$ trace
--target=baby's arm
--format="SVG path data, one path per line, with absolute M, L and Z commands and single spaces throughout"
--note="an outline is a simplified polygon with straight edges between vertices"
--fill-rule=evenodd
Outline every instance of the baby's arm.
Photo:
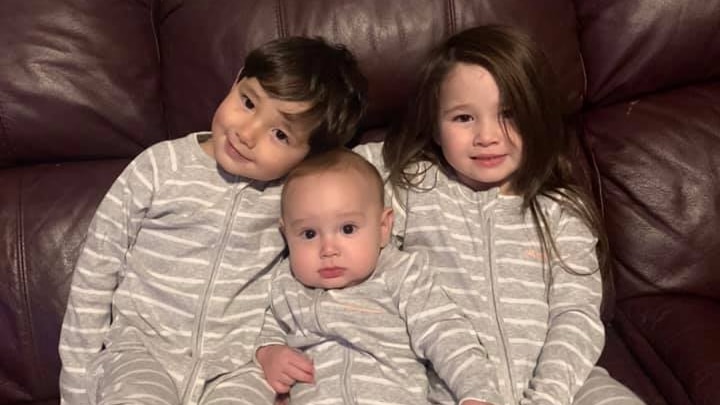
M 86 389 L 86 366 L 101 350 L 111 322 L 111 306 L 114 292 L 121 280 L 125 256 L 153 194 L 152 177 L 152 169 L 146 151 L 129 165 L 114 183 L 99 206 L 89 227 L 84 245 L 75 267 L 69 296 L 60 336 L 59 351 L 62 362 L 60 378 L 61 398 L 63 403 L 88 404 Z
M 574 216 L 564 215 L 560 220 L 558 228 L 554 235 L 557 246 L 566 264 L 574 271 L 585 275 L 575 275 L 560 267 L 558 263 L 553 263 L 552 272 L 552 284 L 549 289 L 548 302 L 550 307 L 548 332 L 533 376 L 520 404 L 569 404 L 580 387 L 585 381 L 598 359 L 604 344 L 604 330 L 600 315 L 600 306 L 602 295 L 602 284 L 596 256 L 596 239 L 584 223 Z
M 255 355 L 256 361 L 262 369 L 268 383 L 278 395 L 288 393 L 291 387 L 297 382 L 314 383 L 314 367 L 312 361 L 299 351 L 286 345 L 285 340 L 285 333 L 276 320 L 270 307 L 266 312 L 260 339 L 260 343 Z
M 406 272 L 399 284 L 398 299 L 401 316 L 405 319 L 414 351 L 422 358 L 430 361 L 440 377 L 444 380 L 461 404 L 470 404 L 501 403 L 495 367 L 488 357 L 487 352 L 472 326 L 460 309 L 447 295 L 441 286 L 437 285 L 427 265 L 427 256 L 422 252 L 413 253 L 416 259 L 413 264 L 400 271 Z

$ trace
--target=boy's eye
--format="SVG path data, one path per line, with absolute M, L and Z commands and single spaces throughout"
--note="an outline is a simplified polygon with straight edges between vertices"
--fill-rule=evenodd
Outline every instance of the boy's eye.
M 251 110 L 254 109 L 255 105 L 251 99 L 244 95 L 241 95 L 241 99 L 244 107 Z
M 355 232 L 357 229 L 357 227 L 355 225 L 347 224 L 342 226 L 342 233 L 347 235 L 355 233 Z
M 313 230 L 306 230 L 302 232 L 302 237 L 305 239 L 312 239 L 316 236 L 316 232 Z
M 472 120 L 474 118 L 470 115 L 468 114 L 460 114 L 458 115 L 453 117 L 453 121 L 462 122 L 468 122 Z
M 281 130 L 277 129 L 275 129 L 274 132 L 275 137 L 280 141 L 285 143 L 289 143 L 289 138 L 287 134 Z

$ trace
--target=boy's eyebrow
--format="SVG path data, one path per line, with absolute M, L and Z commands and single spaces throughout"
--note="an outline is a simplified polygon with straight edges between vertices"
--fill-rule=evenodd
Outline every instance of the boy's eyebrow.
M 294 127 L 293 122 L 299 121 L 304 113 L 305 112 L 297 113 L 292 113 L 284 111 L 278 111 L 281 117 L 283 125 L 289 127 L 294 133 L 296 129 Z M 242 84 L 238 86 L 238 91 L 242 93 L 246 93 L 251 98 L 254 103 L 258 103 L 260 98 L 259 94 L 250 86 L 246 84 Z
M 246 84 L 241 83 L 238 87 L 238 91 L 242 93 L 248 93 L 249 96 L 256 102 L 260 97 L 255 91 L 254 89 Z

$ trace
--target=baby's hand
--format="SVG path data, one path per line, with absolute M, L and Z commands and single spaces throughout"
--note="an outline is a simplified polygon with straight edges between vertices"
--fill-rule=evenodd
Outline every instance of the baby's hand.
M 272 388 L 279 394 L 288 393 L 291 386 L 297 382 L 314 383 L 314 367 L 312 361 L 298 351 L 287 346 L 277 345 L 272 345 L 259 348 L 256 353 L 256 357 L 262 368 L 267 381 Z

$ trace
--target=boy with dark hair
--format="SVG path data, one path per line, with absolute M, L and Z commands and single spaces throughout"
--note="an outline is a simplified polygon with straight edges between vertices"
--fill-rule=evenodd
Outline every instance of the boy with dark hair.
M 353 135 L 365 105 L 366 83 L 350 51 L 318 39 L 294 37 L 274 40 L 249 53 L 239 77 L 215 112 L 211 132 L 200 132 L 152 146 L 135 158 L 117 179 L 98 208 L 76 266 L 62 330 L 59 349 L 63 365 L 60 380 L 63 404 L 125 403 L 194 404 L 232 396 L 234 376 L 252 371 L 251 359 L 268 301 L 268 271 L 279 259 L 285 244 L 277 228 L 282 177 L 308 155 L 347 143 Z

